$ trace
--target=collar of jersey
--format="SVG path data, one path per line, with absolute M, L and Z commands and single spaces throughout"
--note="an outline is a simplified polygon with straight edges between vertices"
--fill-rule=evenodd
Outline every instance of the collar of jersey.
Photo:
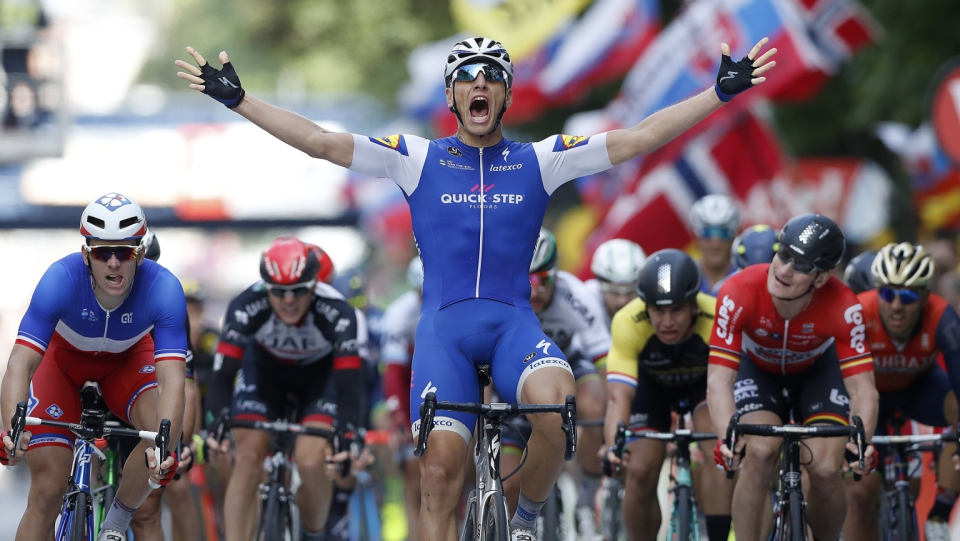
M 479 156 L 479 151 L 480 147 L 476 147 L 468 145 L 461 141 L 455 136 L 448 138 L 452 143 L 452 145 L 473 156 Z M 498 154 L 513 142 L 503 137 L 500 142 L 492 146 L 487 147 L 483 147 L 486 154 Z

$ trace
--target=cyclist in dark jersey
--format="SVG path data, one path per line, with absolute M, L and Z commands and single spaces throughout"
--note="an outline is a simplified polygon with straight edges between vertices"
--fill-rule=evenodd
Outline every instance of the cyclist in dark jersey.
M 447 58 L 444 72 L 448 107 L 459 118 L 457 135 L 433 141 L 410 135 L 395 135 L 379 138 L 329 132 L 302 117 L 248 96 L 225 52 L 219 56 L 224 68 L 215 70 L 194 48 L 187 49 L 200 67 L 178 60 L 180 77 L 291 146 L 359 173 L 390 178 L 400 186 L 411 208 L 413 228 L 424 269 L 423 305 L 413 363 L 411 402 L 415 433 L 420 401 L 431 391 L 441 400 L 479 401 L 476 366 L 489 364 L 496 387 L 510 400 L 528 403 L 559 403 L 576 392 L 571 369 L 557 346 L 544 335 L 530 306 L 529 265 L 549 198 L 560 185 L 572 179 L 604 170 L 660 147 L 719 108 L 734 95 L 766 80 L 762 75 L 773 66 L 774 48 L 759 56 L 765 37 L 741 61 L 733 62 L 728 45 L 721 44 L 721 63 L 716 85 L 683 102 L 657 112 L 634 127 L 589 137 L 556 135 L 532 144 L 504 140 L 500 120 L 512 101 L 513 63 L 501 43 L 478 36 L 456 43 Z M 445 413 L 436 417 L 434 435 L 421 465 L 423 498 L 419 534 L 424 540 L 456 539 L 456 511 L 475 416 Z M 511 522 L 514 539 L 532 539 L 536 517 L 563 468 L 564 437 L 558 414 L 531 416 L 533 433 L 528 446 L 529 458 L 521 472 L 521 502 Z

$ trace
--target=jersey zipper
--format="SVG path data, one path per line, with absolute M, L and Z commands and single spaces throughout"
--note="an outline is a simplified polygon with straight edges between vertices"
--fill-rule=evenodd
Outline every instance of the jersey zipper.
M 785 364 L 785 360 L 787 344 L 789 329 L 789 320 L 785 320 L 785 324 L 783 340 L 781 359 L 781 366 L 782 374 L 786 376 Z
M 479 150 L 480 182 L 480 188 L 478 197 L 480 208 L 480 222 L 479 245 L 478 263 L 475 293 L 475 298 L 479 298 L 479 291 L 483 249 L 484 215 L 484 203 L 483 199 L 485 191 L 484 187 L 483 152 L 482 146 Z
M 112 310 L 105 310 L 106 317 L 103 336 L 101 344 L 100 351 L 103 351 L 105 348 L 107 337 L 109 326 L 110 317 Z

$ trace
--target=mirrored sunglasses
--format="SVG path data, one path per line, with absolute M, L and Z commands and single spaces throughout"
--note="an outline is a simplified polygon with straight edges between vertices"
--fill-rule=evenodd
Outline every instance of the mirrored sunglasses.
M 793 267 L 795 271 L 801 274 L 810 274 L 817 270 L 815 265 L 808 260 L 796 254 L 789 248 L 782 245 L 776 254 L 783 264 L 793 262 Z
M 482 71 L 484 77 L 487 82 L 499 82 L 506 83 L 506 74 L 504 70 L 498 66 L 484 63 L 479 63 L 475 64 L 471 64 L 459 67 L 454 73 L 454 80 L 464 82 L 473 82 Z
M 126 261 L 135 259 L 140 249 L 140 246 L 120 245 L 103 245 L 99 246 L 84 246 L 91 256 L 96 259 L 105 262 L 109 261 L 115 255 L 119 261 Z
M 316 283 L 315 279 L 306 283 L 286 286 L 267 284 L 264 286 L 270 295 L 280 298 L 283 298 L 287 293 L 291 293 L 296 298 L 300 298 L 313 292 Z
M 721 226 L 712 226 L 705 228 L 701 231 L 700 238 L 714 238 L 724 240 L 730 240 L 735 237 L 735 233 L 729 229 Z
M 881 287 L 878 291 L 879 297 L 888 303 L 892 303 L 899 296 L 901 304 L 906 305 L 915 303 L 920 299 L 921 295 L 920 291 L 909 289 L 898 289 L 887 287 Z
M 549 287 L 555 283 L 556 279 L 556 270 L 552 269 L 550 270 L 542 271 L 529 274 L 531 285 L 534 289 L 543 289 Z

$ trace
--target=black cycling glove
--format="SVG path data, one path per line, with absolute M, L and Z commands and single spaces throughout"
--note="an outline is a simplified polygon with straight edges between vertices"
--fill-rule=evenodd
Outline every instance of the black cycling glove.
M 753 85 L 752 81 L 754 68 L 753 61 L 746 56 L 736 63 L 729 55 L 722 55 L 722 58 L 715 87 L 718 98 L 725 102 L 729 102 L 735 95 L 750 89 Z
M 226 62 L 220 70 L 213 68 L 209 62 L 200 67 L 201 71 L 200 77 L 204 82 L 204 88 L 203 92 L 231 109 L 236 108 L 242 101 L 245 96 L 245 92 L 241 85 L 239 78 L 231 62 Z

